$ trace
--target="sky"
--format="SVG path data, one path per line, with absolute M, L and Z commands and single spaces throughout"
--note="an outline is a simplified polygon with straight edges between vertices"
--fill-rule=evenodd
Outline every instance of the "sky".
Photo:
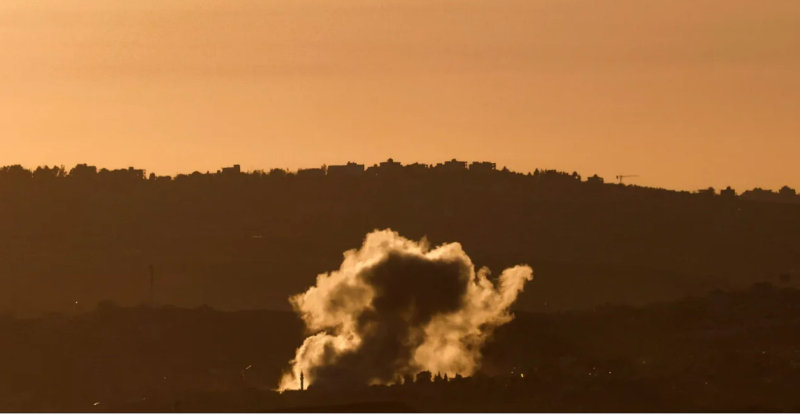
M 245 170 L 314 167 L 356 161 L 370 165 L 391 158 L 406 163 L 435 163 L 454 158 L 471 161 L 491 161 L 518 172 L 550 167 L 587 176 L 597 173 L 611 182 L 617 174 L 637 174 L 629 183 L 686 190 L 733 185 L 735 189 L 800 187 L 800 1 L 793 0 L 43 0 L 1 0 L 0 17 L 0 165 L 73 165 L 84 162 L 108 168 L 135 166 L 161 175 L 215 170 L 237 163 Z

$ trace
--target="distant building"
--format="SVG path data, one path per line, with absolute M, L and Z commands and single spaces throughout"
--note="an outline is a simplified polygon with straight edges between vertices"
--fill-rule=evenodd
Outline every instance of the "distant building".
M 392 175 L 401 173 L 403 171 L 403 167 L 401 163 L 397 162 L 390 158 L 385 162 L 381 162 L 378 168 L 379 175 Z
M 418 163 L 414 163 L 406 166 L 404 168 L 405 171 L 411 174 L 417 175 L 426 173 L 429 169 L 429 166 L 425 164 Z
M 130 177 L 140 180 L 144 180 L 146 177 L 146 171 L 142 169 L 134 169 L 133 167 L 129 167 L 127 171 Z
M 587 183 L 592 184 L 602 184 L 604 183 L 604 179 L 596 174 L 594 174 L 594 175 L 587 178 Z
M 102 169 L 96 174 L 100 179 L 104 181 L 119 183 L 127 183 L 146 180 L 146 170 L 134 169 L 132 166 L 127 169 L 120 169 L 114 170 Z
M 715 196 L 716 194 L 716 192 L 714 188 L 710 187 L 707 189 L 702 189 L 697 191 L 697 194 L 707 196 Z
M 373 176 L 373 177 L 378 175 L 380 167 L 376 164 L 372 166 L 367 168 L 366 167 L 365 174 L 368 176 Z
M 465 171 L 467 168 L 467 161 L 460 161 L 453 159 L 442 164 L 437 164 L 437 169 L 439 170 L 451 172 Z
M 237 164 L 232 167 L 222 168 L 222 174 L 240 174 L 241 170 L 240 165 Z
M 469 165 L 469 171 L 480 172 L 494 172 L 496 169 L 496 164 L 491 162 L 474 162 Z
M 301 169 L 297 171 L 297 178 L 325 177 L 325 171 L 321 168 L 310 168 L 308 169 Z
M 172 181 L 172 177 L 170 176 L 158 176 L 154 173 L 151 173 L 149 177 L 149 181 L 154 182 L 159 182 Z
M 467 162 L 465 161 L 459 161 L 455 159 L 451 159 L 453 160 L 447 161 L 444 164 L 445 168 L 450 169 L 455 171 L 466 170 L 467 166 Z
M 765 201 L 774 201 L 779 200 L 778 193 L 774 192 L 771 190 L 766 190 L 759 188 L 753 188 L 755 189 L 745 191 L 741 194 L 740 198 L 744 200 Z
M 729 186 L 727 188 L 723 189 L 720 191 L 720 195 L 726 198 L 735 198 L 736 196 L 736 191 Z
M 334 165 L 328 166 L 327 171 L 328 176 L 358 176 L 362 175 L 365 171 L 365 167 L 363 164 L 359 164 L 351 162 L 349 162 L 345 165 Z

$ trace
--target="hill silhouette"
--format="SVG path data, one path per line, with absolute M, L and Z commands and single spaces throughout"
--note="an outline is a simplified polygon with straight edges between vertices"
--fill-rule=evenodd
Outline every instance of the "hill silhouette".
M 337 269 L 344 251 L 358 246 L 367 232 L 388 227 L 414 240 L 426 236 L 432 243 L 459 242 L 477 265 L 500 270 L 523 262 L 532 265 L 536 278 L 517 302 L 525 310 L 559 310 L 587 308 L 604 303 L 641 304 L 789 277 L 800 271 L 800 196 L 787 187 L 776 193 L 756 189 L 737 196 L 735 190 L 688 192 L 606 183 L 599 177 L 582 178 L 579 174 L 545 170 L 524 174 L 494 168 L 494 164 L 451 161 L 434 166 L 388 162 L 368 168 L 355 164 L 291 172 L 281 170 L 242 172 L 238 165 L 218 172 L 159 177 L 134 168 L 111 171 L 80 164 L 73 168 L 41 167 L 31 171 L 15 165 L 0 170 L 0 310 L 25 315 L 53 311 L 68 312 L 107 298 L 130 306 L 150 301 L 149 265 L 155 265 L 155 302 L 193 308 L 205 304 L 227 310 L 266 308 L 289 310 L 288 297 L 312 285 L 317 274 Z

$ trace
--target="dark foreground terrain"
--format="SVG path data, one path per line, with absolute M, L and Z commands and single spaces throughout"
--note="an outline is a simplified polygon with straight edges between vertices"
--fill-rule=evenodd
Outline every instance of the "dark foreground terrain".
M 0 322 L 0 411 L 514 411 L 800 411 L 800 290 L 761 283 L 742 291 L 723 292 L 643 307 L 608 306 L 565 313 L 530 313 L 517 311 L 515 320 L 497 331 L 495 338 L 485 349 L 482 371 L 470 378 L 445 378 L 434 373 L 423 373 L 403 384 L 344 390 L 311 385 L 307 392 L 291 391 L 280 394 L 272 391 L 303 335 L 301 323 L 289 312 L 261 311 L 220 312 L 209 308 L 184 309 L 168 307 L 124 308 L 105 302 L 88 312 L 21 319 L 6 315 Z

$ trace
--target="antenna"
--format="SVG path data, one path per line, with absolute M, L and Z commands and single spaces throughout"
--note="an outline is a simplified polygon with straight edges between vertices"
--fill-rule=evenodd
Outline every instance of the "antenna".
M 617 175 L 616 178 L 617 179 L 619 180 L 619 185 L 623 184 L 623 180 L 624 178 L 628 178 L 639 177 L 638 175 Z

